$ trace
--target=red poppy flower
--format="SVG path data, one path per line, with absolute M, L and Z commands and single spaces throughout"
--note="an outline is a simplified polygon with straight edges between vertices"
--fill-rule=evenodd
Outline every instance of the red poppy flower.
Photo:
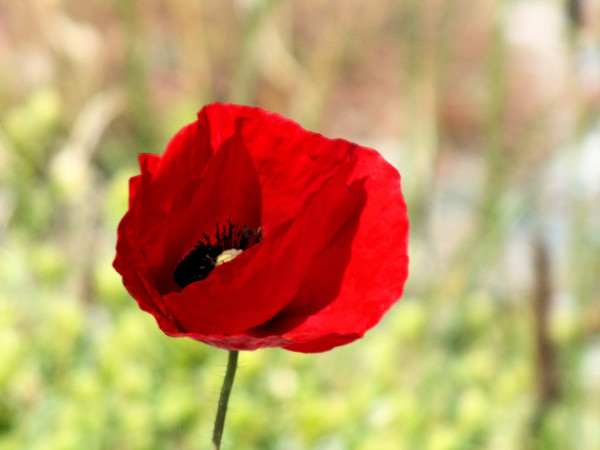
M 251 350 L 263 347 L 279 347 L 298 352 L 322 352 L 362 337 L 401 296 L 408 271 L 407 243 L 408 220 L 398 172 L 375 151 L 343 140 L 332 140 L 308 131 L 286 118 L 257 108 L 225 104 L 211 104 L 200 110 L 197 121 L 183 128 L 171 141 L 163 155 L 140 154 L 141 174 L 130 179 L 129 209 L 119 225 L 115 268 L 122 276 L 124 284 L 143 310 L 153 315 L 166 335 L 187 337 L 228 350 Z

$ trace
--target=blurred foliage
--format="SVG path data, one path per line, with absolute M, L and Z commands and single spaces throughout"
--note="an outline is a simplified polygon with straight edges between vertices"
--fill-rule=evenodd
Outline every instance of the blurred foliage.
M 112 266 L 117 225 L 127 206 L 127 179 L 136 173 L 137 152 L 161 153 L 169 137 L 209 101 L 237 101 L 275 110 L 325 135 L 352 139 L 380 150 L 401 171 L 411 217 L 411 274 L 405 296 L 363 340 L 325 354 L 305 355 L 273 349 L 242 353 L 224 437 L 224 448 L 289 449 L 600 449 L 600 170 L 600 74 L 599 1 L 502 0 L 335 2 L 269 0 L 176 2 L 152 0 L 99 1 L 4 1 L 0 1 L 0 326 L 0 449 L 207 449 L 226 358 L 225 352 L 189 340 L 167 338 L 127 294 Z M 535 241 L 550 259 L 550 281 L 532 255 Z M 556 394 L 542 389 L 544 371 L 556 372 Z M 541 360 L 541 348 L 550 348 L 551 357 Z M 539 293 L 542 307 L 533 307 Z

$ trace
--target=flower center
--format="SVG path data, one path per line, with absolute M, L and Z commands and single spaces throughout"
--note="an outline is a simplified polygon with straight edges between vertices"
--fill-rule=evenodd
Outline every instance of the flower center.
M 174 275 L 174 281 L 182 288 L 194 282 L 204 280 L 214 268 L 221 264 L 231 261 L 245 250 L 262 241 L 262 228 L 250 229 L 246 224 L 242 229 L 228 221 L 228 225 L 220 227 L 216 224 L 216 232 L 211 235 L 204 233 L 203 237 L 175 268 Z

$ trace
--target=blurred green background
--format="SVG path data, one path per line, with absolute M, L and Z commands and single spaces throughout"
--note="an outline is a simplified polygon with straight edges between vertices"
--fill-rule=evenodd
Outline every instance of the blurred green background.
M 407 0 L 403 1 L 177 0 L 0 0 L 0 449 L 207 449 L 227 354 L 191 340 L 167 338 L 127 294 L 112 266 L 117 224 L 127 208 L 127 179 L 137 173 L 136 156 L 139 152 L 161 153 L 170 137 L 206 103 L 228 100 L 274 110 L 330 137 L 342 137 L 377 149 L 401 171 L 411 219 L 411 273 L 404 297 L 364 339 L 325 354 L 305 355 L 273 349 L 242 353 L 223 442 L 224 449 L 433 449 L 600 449 L 600 1 Z

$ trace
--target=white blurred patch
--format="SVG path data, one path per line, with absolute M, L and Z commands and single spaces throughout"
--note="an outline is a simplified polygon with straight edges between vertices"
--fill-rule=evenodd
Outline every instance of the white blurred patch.
M 565 19 L 562 9 L 562 5 L 551 2 L 540 0 L 523 0 L 521 1 L 513 2 L 507 12 L 506 31 L 507 40 L 510 44 L 537 49 L 545 49 L 549 57 L 554 56 L 550 53 L 553 48 L 562 47 L 564 44 L 562 33 L 565 27 Z
M 585 389 L 600 395 L 600 340 L 591 344 L 584 352 L 580 372 L 580 377 L 582 385 Z
M 584 190 L 587 194 L 595 196 L 600 195 L 600 122 L 595 129 L 590 132 L 583 140 L 580 147 L 580 158 L 575 169 L 575 175 Z
M 287 368 L 280 368 L 269 372 L 267 384 L 269 390 L 274 397 L 281 399 L 285 399 L 293 397 L 296 395 L 298 388 L 298 375 L 294 370 Z

